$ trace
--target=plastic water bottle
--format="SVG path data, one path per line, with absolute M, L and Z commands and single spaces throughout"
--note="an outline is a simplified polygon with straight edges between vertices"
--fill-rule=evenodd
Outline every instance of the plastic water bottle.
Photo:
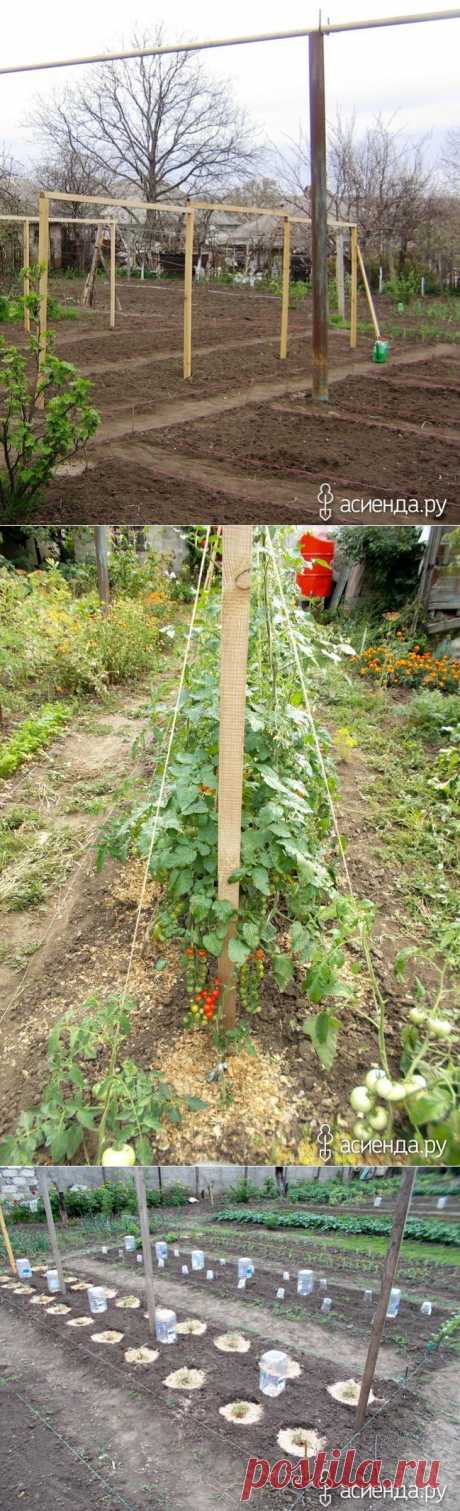
M 364 1292 L 364 1301 L 367 1303 L 371 1303 L 373 1298 L 373 1293 L 371 1289 L 366 1289 Z
M 165 1262 L 163 1258 L 159 1258 L 158 1261 L 158 1268 L 164 1268 L 165 1266 Z
M 279 1300 L 284 1300 L 285 1298 L 285 1291 L 284 1287 L 279 1287 L 276 1292 L 276 1299 Z
M 32 1277 L 32 1269 L 29 1261 L 27 1257 L 23 1257 L 16 1260 L 16 1266 L 17 1274 L 20 1280 L 28 1279 Z
M 322 1290 L 326 1290 L 327 1286 L 327 1279 L 323 1277 L 319 1279 L 319 1288 Z
M 314 1285 L 314 1271 L 305 1269 L 307 1270 L 298 1270 L 297 1289 L 297 1293 L 301 1295 L 308 1295 L 313 1291 Z
M 205 1259 L 204 1251 L 196 1249 L 192 1251 L 191 1258 L 192 1266 L 192 1270 L 196 1271 L 200 1271 L 204 1269 Z
M 87 1293 L 90 1311 L 94 1315 L 107 1311 L 107 1298 L 106 1293 L 103 1287 L 90 1286 Z
M 57 1269 L 48 1269 L 45 1273 L 48 1291 L 54 1294 L 60 1291 L 59 1277 Z
M 420 1310 L 421 1314 L 424 1315 L 431 1316 L 432 1312 L 432 1305 L 431 1301 L 427 1300 L 422 1303 Z
M 108 1253 L 108 1247 L 105 1245 L 104 1244 L 101 1248 L 101 1253 L 105 1255 Z
M 174 1253 L 174 1257 L 179 1257 L 180 1253 L 180 1251 L 178 1248 L 174 1248 L 173 1253 Z
M 249 1257 L 240 1257 L 238 1260 L 238 1278 L 251 1279 L 254 1274 L 254 1265 L 252 1261 Z
M 214 1278 L 214 1270 L 209 1268 L 206 1272 L 206 1280 L 211 1282 Z
M 322 1302 L 321 1308 L 321 1312 L 326 1315 L 330 1313 L 332 1305 L 332 1298 L 325 1296 Z
M 176 1342 L 176 1332 L 177 1320 L 174 1311 L 164 1308 L 157 1308 L 155 1314 L 155 1331 L 157 1341 L 164 1344 L 172 1344 Z
M 136 1240 L 135 1236 L 131 1234 L 127 1234 L 124 1238 L 124 1250 L 127 1252 L 134 1252 L 136 1248 Z
M 283 1271 L 283 1273 L 282 1277 L 284 1281 L 289 1281 L 290 1277 L 290 1272 L 288 1271 Z
M 390 1319 L 398 1315 L 401 1298 L 401 1293 L 400 1289 L 395 1287 L 391 1289 L 388 1305 L 386 1316 Z
M 188 1265 L 186 1264 L 182 1264 L 181 1268 L 181 1272 L 184 1276 L 188 1275 L 189 1271 Z
M 168 1247 L 166 1242 L 162 1241 L 155 1242 L 155 1252 L 157 1260 L 161 1260 L 165 1261 L 167 1257 L 168 1253 Z
M 437 1201 L 437 1210 L 443 1210 L 447 1205 L 448 1200 L 447 1196 L 441 1196 Z
M 259 1387 L 261 1392 L 271 1397 L 278 1397 L 285 1388 L 288 1365 L 288 1356 L 283 1352 L 276 1350 L 270 1350 L 261 1357 L 259 1367 Z
M 377 1195 L 374 1199 L 374 1207 L 380 1207 L 382 1202 L 382 1197 Z
M 242 1290 L 246 1288 L 246 1279 L 245 1277 L 241 1277 L 237 1282 L 237 1288 Z
M 138 1264 L 142 1264 L 143 1262 L 143 1255 L 141 1254 L 137 1254 L 136 1256 L 136 1260 Z

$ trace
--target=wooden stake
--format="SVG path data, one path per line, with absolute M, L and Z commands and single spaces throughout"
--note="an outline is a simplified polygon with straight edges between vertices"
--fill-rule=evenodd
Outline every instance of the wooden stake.
M 44 1204 L 47 1222 L 50 1245 L 56 1270 L 58 1274 L 59 1284 L 60 1291 L 65 1295 L 66 1291 L 62 1262 L 59 1249 L 55 1225 L 51 1207 L 47 1176 L 43 1169 L 38 1171 L 38 1178 L 40 1193 Z
M 357 272 L 358 268 L 357 253 L 357 227 L 351 226 L 351 281 L 350 304 L 350 347 L 354 349 L 357 345 Z
M 2 1208 L 0 1205 L 0 1228 L 10 1267 L 14 1275 L 17 1276 L 16 1265 Z
M 356 1412 L 356 1428 L 360 1429 L 364 1421 L 369 1395 L 373 1380 L 385 1321 L 390 1293 L 394 1280 L 416 1175 L 416 1169 L 409 1169 L 402 1173 L 401 1182 L 396 1204 L 392 1230 L 383 1269 L 381 1288 L 372 1325 L 367 1357 L 362 1379 L 359 1399 Z
M 113 221 L 110 226 L 110 329 L 115 329 L 116 303 L 116 225 Z
M 285 216 L 283 231 L 283 251 L 282 284 L 281 322 L 280 345 L 280 359 L 283 360 L 287 358 L 288 335 L 289 296 L 290 288 L 290 262 L 291 230 L 289 218 Z
M 38 258 L 40 267 L 39 282 L 39 377 L 42 376 L 46 361 L 47 351 L 48 295 L 49 232 L 49 202 L 44 192 L 39 193 L 39 235 Z M 44 392 L 40 392 L 37 398 L 37 408 L 44 409 Z
M 183 376 L 184 380 L 190 379 L 192 374 L 192 300 L 193 266 L 194 214 L 194 209 L 189 209 L 186 213 L 184 285 L 184 330 L 183 353 Z
M 24 270 L 23 285 L 23 294 L 24 298 L 28 297 L 30 293 L 30 280 L 29 276 L 30 260 L 30 225 L 29 220 L 25 219 L 23 226 L 23 266 Z M 27 305 L 25 305 L 23 323 L 25 333 L 30 334 L 30 311 Z
M 136 1166 L 134 1172 L 134 1176 L 141 1234 L 146 1292 L 148 1319 L 151 1333 L 155 1336 L 155 1304 L 153 1262 L 151 1242 L 149 1228 L 144 1176 L 143 1168 Z
M 252 525 L 223 525 L 220 703 L 219 773 L 218 794 L 218 896 L 237 909 L 239 902 L 239 884 L 228 879 L 240 863 L 242 798 L 246 692 L 246 680 L 249 626 L 252 534 Z M 234 1028 L 236 1020 L 235 966 L 228 954 L 230 940 L 235 932 L 235 926 L 231 924 L 219 962 L 219 973 L 223 986 L 223 1022 L 226 1029 Z
M 344 265 L 344 240 L 343 233 L 338 233 L 336 239 L 336 282 L 337 290 L 338 312 L 343 320 L 345 317 L 345 288 Z
M 107 613 L 110 603 L 110 594 L 108 564 L 108 526 L 96 526 L 94 531 L 95 539 L 96 562 L 97 578 L 99 595 L 104 613 Z
M 357 243 L 357 253 L 361 274 L 363 281 L 374 330 L 377 341 L 381 339 L 381 334 L 378 320 L 373 300 L 359 243 Z
M 90 268 L 85 281 L 81 302 L 82 307 L 93 307 L 94 303 L 95 288 L 97 269 L 101 257 L 102 243 L 104 230 L 104 226 L 101 222 L 97 229 L 91 261 Z

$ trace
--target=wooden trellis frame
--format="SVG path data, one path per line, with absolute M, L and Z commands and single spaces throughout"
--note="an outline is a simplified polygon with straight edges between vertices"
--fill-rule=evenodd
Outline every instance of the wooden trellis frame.
M 312 224 L 308 216 L 286 214 L 286 208 L 225 204 L 200 200 L 188 201 L 179 205 L 165 200 L 152 202 L 140 200 L 114 198 L 110 200 L 103 196 L 88 196 L 56 191 L 41 191 L 39 195 L 39 260 L 42 270 L 40 277 L 40 359 L 42 367 L 46 359 L 46 319 L 48 288 L 48 247 L 50 218 L 49 209 L 50 202 L 70 201 L 76 203 L 145 211 L 151 210 L 185 217 L 184 315 L 183 324 L 183 379 L 190 380 L 192 373 L 192 314 L 194 229 L 196 211 L 202 210 L 247 216 L 267 217 L 282 220 L 284 228 L 283 247 L 282 292 L 280 326 L 280 359 L 285 360 L 287 353 L 290 261 L 290 227 L 295 224 L 308 228 Z M 337 233 L 353 229 L 353 222 L 330 219 L 328 223 L 331 230 Z M 113 311 L 111 302 L 111 329 L 115 323 L 114 279 L 110 278 L 113 295 Z M 110 215 L 105 223 L 113 223 Z
M 324 38 L 338 34 L 460 19 L 460 8 L 448 8 L 443 10 L 323 23 L 320 11 L 318 27 L 234 36 L 133 48 L 112 53 L 94 54 L 1 66 L 0 76 L 98 64 L 112 63 L 117 61 L 201 52 L 216 49 L 308 38 L 309 46 L 310 116 L 311 124 L 312 249 L 313 281 L 313 399 L 328 399 L 328 359 L 327 280 L 325 276 L 324 263 L 327 233 L 325 79 Z

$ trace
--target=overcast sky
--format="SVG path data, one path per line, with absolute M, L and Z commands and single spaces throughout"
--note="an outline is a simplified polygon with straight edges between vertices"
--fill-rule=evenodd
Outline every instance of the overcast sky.
M 460 20 L 333 36 L 326 40 L 327 118 L 332 121 L 339 105 L 347 115 L 355 111 L 359 126 L 370 125 L 378 112 L 395 115 L 398 127 L 410 136 L 430 135 L 430 153 L 435 153 L 446 129 L 460 124 L 458 77 Z M 296 139 L 307 115 L 307 41 L 302 40 L 240 47 L 205 54 L 206 66 L 216 76 L 231 79 L 238 102 L 248 110 L 264 136 L 281 146 L 288 138 Z M 8 7 L 2 31 L 2 65 L 110 50 L 130 43 L 126 4 L 119 0 L 80 0 L 72 7 L 57 0 L 46 0 L 40 7 L 28 0 L 22 5 Z M 290 0 L 282 7 L 273 0 L 235 0 L 225 13 L 209 0 L 196 0 L 193 8 L 182 0 L 171 0 L 157 7 L 151 0 L 134 0 L 130 12 L 139 29 L 146 30 L 164 18 L 165 40 L 192 39 L 303 27 L 318 20 L 318 7 L 309 0 Z M 67 82 L 82 82 L 83 69 L 0 78 L 0 137 L 17 159 L 26 162 L 36 155 L 40 144 L 23 123 L 37 93 L 50 97 Z M 337 0 L 323 8 L 323 17 L 335 21 L 436 8 L 436 0 Z

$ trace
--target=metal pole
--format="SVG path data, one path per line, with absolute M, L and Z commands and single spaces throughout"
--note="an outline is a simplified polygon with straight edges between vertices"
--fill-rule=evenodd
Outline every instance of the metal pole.
M 290 223 L 287 216 L 284 221 L 283 240 L 282 292 L 281 321 L 280 344 L 280 359 L 284 360 L 287 356 L 288 340 L 289 288 L 290 290 Z
M 38 1175 L 38 1183 L 45 1209 L 51 1250 L 58 1275 L 60 1291 L 64 1294 L 66 1293 L 66 1288 L 63 1271 L 62 1260 L 60 1254 L 54 1221 L 51 1207 L 47 1177 L 44 1170 L 39 1170 Z
M 313 374 L 312 393 L 313 401 L 326 401 L 328 397 L 328 299 L 327 276 L 328 241 L 327 214 L 325 85 L 324 68 L 324 38 L 320 32 L 310 34 L 309 44 L 310 122 L 311 180 L 312 249 L 313 323 Z
M 134 1176 L 141 1233 L 148 1317 L 151 1334 L 155 1336 L 155 1301 L 152 1251 L 149 1228 L 144 1176 L 144 1170 L 140 1167 L 135 1167 Z
M 108 526 L 96 526 L 94 532 L 95 540 L 96 562 L 97 578 L 99 595 L 104 613 L 107 613 L 110 602 L 110 594 L 108 564 Z
M 311 29 L 304 29 L 239 36 L 144 48 L 137 48 L 116 53 L 87 55 L 62 59 L 56 59 L 33 63 L 7 66 L 0 68 L 0 76 L 62 68 L 83 66 L 141 58 L 203 51 L 207 50 L 306 38 L 314 34 Z M 456 8 L 440 11 L 375 19 L 324 25 L 320 29 L 325 34 L 403 25 L 412 23 L 460 19 L 460 10 Z
M 397 1199 L 391 1235 L 383 1269 L 381 1289 L 372 1325 L 368 1352 L 361 1384 L 361 1389 L 356 1414 L 356 1429 L 359 1430 L 363 1424 L 370 1391 L 373 1379 L 385 1321 L 390 1293 L 397 1267 L 405 1225 L 409 1210 L 416 1174 L 416 1169 L 404 1170 Z

